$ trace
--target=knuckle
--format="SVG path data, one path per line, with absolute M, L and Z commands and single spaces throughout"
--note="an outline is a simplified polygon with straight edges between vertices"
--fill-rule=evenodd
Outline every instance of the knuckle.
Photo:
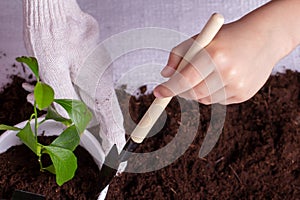
M 234 77 L 238 76 L 238 72 L 236 67 L 235 66 L 235 65 L 230 57 L 230 53 L 228 51 L 221 49 L 217 50 L 215 50 L 211 52 L 210 53 L 211 58 L 213 61 L 215 65 L 216 71 L 220 74 L 223 79 L 230 79 Z
M 228 51 L 221 49 L 217 49 L 215 50 L 209 52 L 209 53 L 213 61 L 214 61 L 216 65 L 221 67 L 228 66 L 229 66 L 229 62 L 230 60 Z
M 218 72 L 222 78 L 225 82 L 232 80 L 239 81 L 237 82 L 241 81 L 241 77 L 238 72 L 238 69 L 233 65 L 221 65 L 223 66 L 218 66 Z
M 244 81 L 240 80 L 238 80 L 238 82 L 237 80 L 233 86 L 233 90 L 237 93 L 240 93 L 238 94 L 244 93 L 245 88 L 245 84 Z
M 178 46 L 173 47 L 170 53 L 170 55 L 174 55 L 182 57 L 184 56 L 183 53 L 183 51 L 180 45 L 176 45 Z

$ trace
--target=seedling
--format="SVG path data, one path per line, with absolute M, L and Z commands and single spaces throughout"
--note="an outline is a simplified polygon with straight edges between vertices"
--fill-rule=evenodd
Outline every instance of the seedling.
M 37 82 L 34 88 L 34 97 L 33 112 L 25 126 L 22 128 L 0 124 L 0 130 L 7 130 L 18 131 L 17 135 L 24 144 L 36 154 L 42 172 L 48 171 L 56 175 L 56 183 L 60 186 L 74 177 L 77 166 L 77 159 L 73 152 L 79 144 L 81 135 L 86 128 L 92 117 L 92 114 L 84 103 L 78 100 L 68 99 L 54 99 L 54 90 L 48 85 L 42 82 L 41 81 L 39 75 L 39 67 L 36 58 L 32 57 L 23 57 L 25 56 L 16 58 L 17 61 L 21 63 L 25 63 L 32 71 L 36 78 Z M 38 129 L 41 124 L 50 119 L 57 121 L 65 125 L 66 129 L 49 145 L 44 145 L 38 142 Z M 56 111 L 53 103 L 59 104 L 68 114 L 69 118 L 65 118 Z M 52 164 L 48 166 L 44 166 L 41 159 L 43 154 L 47 154 L 51 157 Z M 45 117 L 42 121 L 38 122 L 38 110 L 47 110 L 47 113 Z M 34 120 L 33 125 L 34 123 L 33 129 L 30 124 L 31 120 Z

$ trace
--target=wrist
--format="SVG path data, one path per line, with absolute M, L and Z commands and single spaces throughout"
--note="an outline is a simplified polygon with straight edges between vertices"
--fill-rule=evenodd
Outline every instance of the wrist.
M 299 45 L 300 41 L 300 22 L 299 18 L 300 2 L 299 0 L 274 0 L 262 7 L 262 12 L 266 17 L 266 22 L 270 24 L 270 28 L 269 32 L 273 31 L 274 42 L 276 39 L 277 48 L 283 50 L 282 54 L 285 56 L 291 52 L 295 47 Z
M 300 0 L 274 0 L 251 12 L 239 20 L 248 27 L 253 30 L 258 37 L 257 39 L 262 41 L 262 44 L 265 44 L 267 49 L 273 49 L 271 52 L 273 57 L 277 57 L 278 60 L 282 58 L 291 52 L 295 47 L 299 45 L 300 41 L 300 20 L 297 20 L 298 12 L 300 8 Z

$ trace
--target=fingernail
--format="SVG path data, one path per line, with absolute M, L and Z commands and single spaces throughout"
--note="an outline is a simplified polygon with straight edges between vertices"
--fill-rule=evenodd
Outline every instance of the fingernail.
M 157 91 L 156 87 L 153 92 L 154 96 L 158 98 L 163 98 L 163 97 L 159 91 Z
M 167 66 L 163 68 L 161 72 L 161 75 L 165 77 L 169 77 L 170 76 L 175 72 L 174 68 Z

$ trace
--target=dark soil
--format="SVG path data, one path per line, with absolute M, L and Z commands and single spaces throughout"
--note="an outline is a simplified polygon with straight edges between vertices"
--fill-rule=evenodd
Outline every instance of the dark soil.
M 186 126 L 179 121 L 181 116 L 188 118 L 195 114 L 200 115 L 200 127 L 191 120 L 188 124 L 192 126 L 197 126 L 198 130 L 197 135 L 193 142 L 182 156 L 170 165 L 162 169 L 146 173 L 124 173 L 113 179 L 106 199 L 274 199 L 283 200 L 300 199 L 300 87 L 300 74 L 295 72 L 287 71 L 286 74 L 279 74 L 271 77 L 262 89 L 251 99 L 241 104 L 227 106 L 227 114 L 223 131 L 217 144 L 211 152 L 204 158 L 200 159 L 198 154 L 210 120 L 211 107 L 199 104 L 200 113 L 196 110 L 180 113 L 180 107 L 177 100 L 173 100 L 167 109 L 168 118 L 164 127 L 158 134 L 145 140 L 136 152 L 151 152 L 164 146 L 173 139 L 179 126 Z M 124 115 L 126 132 L 130 134 L 135 125 L 130 120 L 138 121 L 151 103 L 154 98 L 152 95 L 145 95 L 138 99 L 131 97 L 124 93 L 119 92 L 120 99 Z M 137 166 L 141 163 L 137 161 L 133 162 L 129 161 L 128 167 Z M 124 106 L 130 98 L 130 109 Z M 164 162 L 164 158 L 160 158 L 159 162 Z M 185 131 L 187 135 L 192 133 Z
M 7 152 L 0 154 L 0 199 L 10 199 L 14 190 L 17 189 L 41 194 L 46 196 L 46 199 L 51 199 L 55 200 L 60 199 L 96 199 L 100 191 L 98 191 L 96 186 L 100 183 L 99 173 L 99 169 L 88 152 L 80 146 L 75 150 L 75 155 L 77 156 L 78 168 L 75 177 L 70 181 L 66 183 L 61 187 L 58 186 L 55 181 L 55 176 L 46 172 L 42 173 L 39 169 L 39 165 L 37 161 L 37 157 L 28 148 L 23 145 L 10 148 Z M 12 77 L 13 82 L 5 87 L 3 91 L 0 95 L 0 124 L 4 123 L 5 124 L 14 125 L 29 118 L 33 111 L 33 108 L 31 104 L 27 102 L 26 98 L 28 94 L 22 87 L 22 83 L 26 81 L 22 78 L 15 76 Z
M 1 85 L 0 92 L 0 124 L 15 125 L 29 118 L 33 112 L 33 108 L 31 104 L 27 102 L 26 96 L 30 93 L 22 88 L 22 83 L 26 82 L 32 84 L 36 84 L 35 78 L 30 72 L 30 70 L 22 63 L 14 63 L 9 67 L 12 69 L 5 68 L 7 75 L 6 76 L 8 80 L 11 80 L 11 83 L 9 83 L 3 87 Z M 0 59 L 7 56 L 5 52 L 0 51 Z M 38 112 L 39 115 L 41 115 L 45 112 Z M 7 74 L 11 70 L 12 75 Z M 3 132 L 5 131 L 0 131 L 0 136 Z M 20 77 L 26 77 L 26 80 L 23 78 Z
M 0 154 L 0 173 L 0 199 L 10 199 L 15 189 L 22 190 L 39 194 L 44 195 L 47 199 L 51 199 L 55 200 L 60 199 L 97 199 L 99 192 L 95 186 L 99 183 L 99 170 L 90 154 L 83 148 L 79 146 L 74 152 L 77 158 L 78 166 L 75 176 L 72 180 L 67 182 L 60 187 L 56 184 L 54 175 L 47 172 L 40 172 L 37 158 L 34 153 L 29 150 L 24 144 L 10 148 L 7 152 Z M 49 144 L 55 139 L 52 137 L 40 137 L 39 140 L 42 144 Z M 46 162 L 49 159 L 45 158 Z
M 211 106 L 199 105 L 200 110 L 192 110 L 180 113 L 181 105 L 174 98 L 166 110 L 167 118 L 163 128 L 158 134 L 146 139 L 136 152 L 150 152 L 161 148 L 169 143 L 176 136 L 178 127 L 185 127 L 180 118 L 188 118 L 197 113 L 200 117 L 200 126 L 194 121 L 189 121 L 189 126 L 196 126 L 198 132 L 193 142 L 182 156 L 170 165 L 157 171 L 139 174 L 129 173 L 123 173 L 120 177 L 116 177 L 110 185 L 107 199 L 300 199 L 300 101 L 300 74 L 295 72 L 287 71 L 287 73 L 272 76 L 264 87 L 250 100 L 241 104 L 228 106 L 224 129 L 216 146 L 205 158 L 200 159 L 198 155 L 200 147 L 207 130 L 210 119 Z M 0 155 L 0 166 L 4 164 L 4 172 L 0 172 L 0 198 L 7 198 L 8 192 L 4 191 L 6 183 L 13 181 L 13 188 L 20 185 L 22 180 L 30 181 L 30 186 L 27 186 L 30 191 L 39 192 L 40 186 L 56 191 L 56 196 L 51 199 L 96 199 L 92 197 L 65 197 L 61 195 L 81 190 L 79 195 L 86 193 L 82 189 L 89 189 L 89 194 L 95 194 L 99 180 L 92 182 L 97 179 L 85 174 L 79 175 L 82 171 L 87 172 L 93 164 L 88 164 L 89 167 L 81 167 L 81 162 L 85 163 L 90 162 L 78 160 L 79 166 L 74 182 L 69 182 L 61 188 L 55 184 L 54 178 L 51 174 L 39 172 L 35 156 L 30 152 L 16 159 L 18 155 L 17 151 L 26 152 L 27 147 L 17 146 L 9 151 L 15 155 L 1 159 L 5 154 Z M 0 122 L 13 125 L 26 119 L 25 112 L 18 109 L 11 115 L 10 114 L 16 106 L 27 105 L 29 116 L 32 111 L 31 105 L 26 102 L 26 94 L 22 95 L 23 89 L 15 79 L 13 85 L 19 85 L 13 93 L 9 86 L 0 94 L 1 102 L 0 116 L 7 115 L 12 116 L 9 120 Z M 123 92 L 117 91 L 124 115 L 126 131 L 129 135 L 135 126 L 131 119 L 136 122 L 141 118 L 154 98 L 153 95 L 145 95 L 138 99 L 129 96 Z M 18 172 L 34 171 L 36 176 L 14 178 L 15 173 L 8 167 L 18 159 L 22 162 L 16 166 Z M 33 185 L 33 180 L 42 175 L 48 181 L 52 179 L 52 186 L 41 184 Z M 8 110 L 3 104 L 9 105 L 13 101 L 15 106 Z M 129 161 L 129 167 L 139 165 L 138 161 L 134 163 Z M 7 95 L 6 101 L 2 96 L 10 91 L 11 95 Z M 81 159 L 91 160 L 85 156 L 77 156 Z M 163 162 L 165 157 L 157 160 Z M 185 103 L 188 110 L 189 102 Z M 145 86 L 140 91 L 145 92 Z M 189 135 L 188 129 L 183 129 Z M 27 170 L 32 168 L 37 168 L 37 170 Z M 66 189 L 67 184 L 71 187 Z M 12 121 L 20 116 L 18 120 Z M 31 186 L 34 190 L 30 190 Z
M 29 118 L 33 112 L 33 108 L 31 104 L 27 102 L 26 98 L 29 93 L 22 88 L 22 83 L 26 82 L 25 81 L 24 79 L 17 76 L 13 76 L 12 79 L 12 84 L 7 85 L 0 94 L 0 124 L 15 125 Z M 0 136 L 3 132 L 4 131 L 0 131 Z

